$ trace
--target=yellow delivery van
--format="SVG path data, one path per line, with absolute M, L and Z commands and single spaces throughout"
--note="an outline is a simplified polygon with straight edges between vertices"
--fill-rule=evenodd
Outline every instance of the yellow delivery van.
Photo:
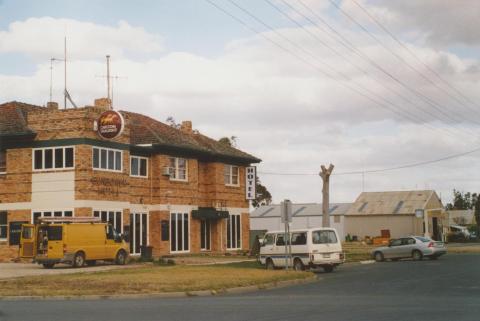
M 110 224 L 101 222 L 99 218 L 40 218 L 37 224 L 22 224 L 20 247 L 20 256 L 23 258 L 33 258 L 34 262 L 41 264 L 46 268 L 51 268 L 58 263 L 65 263 L 70 264 L 74 267 L 80 267 L 85 264 L 94 266 L 97 260 L 109 260 L 121 265 L 125 264 L 128 257 L 128 245 Z

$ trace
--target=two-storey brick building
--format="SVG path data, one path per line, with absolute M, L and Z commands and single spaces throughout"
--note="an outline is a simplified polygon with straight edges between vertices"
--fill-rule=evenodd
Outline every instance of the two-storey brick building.
M 20 224 L 33 222 L 39 217 L 81 217 L 96 216 L 111 223 L 130 240 L 131 255 L 139 254 L 142 245 L 152 246 L 154 256 L 183 253 L 199 253 L 203 251 L 222 252 L 244 250 L 248 249 L 249 227 L 249 204 L 246 198 L 246 167 L 260 160 L 229 145 L 209 138 L 192 129 L 191 121 L 183 122 L 179 129 L 137 113 L 110 111 L 108 99 L 98 99 L 94 106 L 72 109 L 60 109 L 53 103 L 43 107 L 14 102 L 0 104 L 0 260 L 17 257 Z

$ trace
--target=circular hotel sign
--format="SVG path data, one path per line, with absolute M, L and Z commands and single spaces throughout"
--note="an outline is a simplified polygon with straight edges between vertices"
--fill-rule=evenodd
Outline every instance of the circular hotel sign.
M 122 115 L 118 112 L 111 110 L 103 112 L 100 116 L 97 121 L 97 131 L 99 135 L 103 138 L 108 139 L 113 139 L 119 136 L 122 132 L 124 128 L 124 120 Z

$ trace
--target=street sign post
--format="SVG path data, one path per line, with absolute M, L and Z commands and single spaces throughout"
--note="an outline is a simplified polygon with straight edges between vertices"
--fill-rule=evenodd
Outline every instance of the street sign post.
M 292 220 L 292 202 L 289 200 L 284 200 L 281 204 L 281 219 L 285 226 L 284 242 L 285 248 L 285 269 L 288 270 L 289 263 L 289 259 L 291 262 L 291 247 L 289 237 L 290 233 L 289 228 L 289 224 Z

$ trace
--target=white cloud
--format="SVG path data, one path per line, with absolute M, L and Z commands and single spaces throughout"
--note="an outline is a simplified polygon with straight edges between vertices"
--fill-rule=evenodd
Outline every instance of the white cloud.
M 109 54 L 115 57 L 124 57 L 128 52 L 139 53 L 157 53 L 163 50 L 162 38 L 156 35 L 150 34 L 140 27 L 134 27 L 124 21 L 120 21 L 117 26 L 108 26 L 69 19 L 58 19 L 50 17 L 43 17 L 39 18 L 30 18 L 23 21 L 17 21 L 10 24 L 8 30 L 0 31 L 0 53 L 24 53 L 33 57 L 43 59 L 53 57 L 62 58 L 64 49 L 64 37 L 67 36 L 69 55 L 71 59 L 97 59 Z
M 212 137 L 238 136 L 240 148 L 263 159 L 259 172 L 273 172 L 314 173 L 310 176 L 260 176 L 277 201 L 287 197 L 297 201 L 321 202 L 321 179 L 316 175 L 321 164 L 335 163 L 337 172 L 381 168 L 430 159 L 475 148 L 479 142 L 476 135 L 464 134 L 454 139 L 442 129 L 450 126 L 437 119 L 438 114 L 429 109 L 433 116 L 426 116 L 419 111 L 419 106 L 429 108 L 367 64 L 351 56 L 352 61 L 369 71 L 369 76 L 361 74 L 340 57 L 329 52 L 297 29 L 281 29 L 290 37 L 318 55 L 319 59 L 338 69 L 382 98 L 390 100 L 411 113 L 424 117 L 429 126 L 443 128 L 433 131 L 422 124 L 414 124 L 387 110 L 381 108 L 305 65 L 257 36 L 235 41 L 227 45 L 224 53 L 216 58 L 209 58 L 183 52 L 171 52 L 142 61 L 137 61 L 125 55 L 126 50 L 135 50 L 134 41 L 147 43 L 159 37 L 131 27 L 125 28 L 132 33 L 120 33 L 118 28 L 88 24 L 90 28 L 79 28 L 76 38 L 92 44 L 92 52 L 81 48 L 71 48 L 72 55 L 80 57 L 69 64 L 69 90 L 78 105 L 92 104 L 94 98 L 105 96 L 105 80 L 94 77 L 104 72 L 105 65 L 94 60 L 105 53 L 101 46 L 116 48 L 118 55 L 113 55 L 112 66 L 113 73 L 127 78 L 114 81 L 116 108 L 141 112 L 163 121 L 171 115 L 178 121 L 191 119 L 195 128 Z M 366 190 L 434 188 L 446 195 L 454 188 L 466 190 L 476 188 L 471 180 L 480 179 L 479 174 L 470 170 L 472 164 L 480 159 L 478 154 L 467 157 L 409 170 L 367 175 L 363 184 L 361 175 L 335 176 L 332 182 L 332 201 L 353 201 L 364 185 Z M 479 74 L 478 61 L 463 59 L 448 51 L 441 52 L 412 45 L 411 49 L 426 59 L 429 64 L 473 100 L 479 101 L 480 95 L 476 88 Z M 0 101 L 17 100 L 40 104 L 47 101 L 50 73 L 49 64 L 39 64 L 34 75 L 24 77 L 0 75 Z M 470 114 L 383 52 L 379 46 L 366 42 L 358 43 L 371 58 L 417 89 L 450 108 L 451 113 L 457 113 L 465 118 L 480 121 L 478 115 Z M 46 39 L 55 39 L 59 31 L 50 28 L 16 31 L 11 25 L 8 31 L 0 32 L 0 36 L 12 43 L 21 42 L 16 38 L 31 39 L 44 32 Z M 37 44 L 22 47 L 17 43 L 17 51 L 37 56 L 44 56 L 48 50 Z M 57 66 L 54 73 L 55 100 L 61 101 L 63 68 Z M 386 90 L 384 85 L 394 88 L 417 102 L 417 106 L 410 105 Z M 140 50 L 155 52 L 163 49 L 158 41 Z M 102 40 L 111 39 L 111 33 L 118 36 L 114 42 L 99 44 Z M 356 34 L 350 30 L 338 29 L 352 37 Z M 71 25 L 84 26 L 84 22 L 75 21 Z M 478 133 L 476 128 L 469 124 L 471 132 Z M 461 131 L 467 124 L 457 124 Z M 138 31 L 144 38 L 136 37 Z

